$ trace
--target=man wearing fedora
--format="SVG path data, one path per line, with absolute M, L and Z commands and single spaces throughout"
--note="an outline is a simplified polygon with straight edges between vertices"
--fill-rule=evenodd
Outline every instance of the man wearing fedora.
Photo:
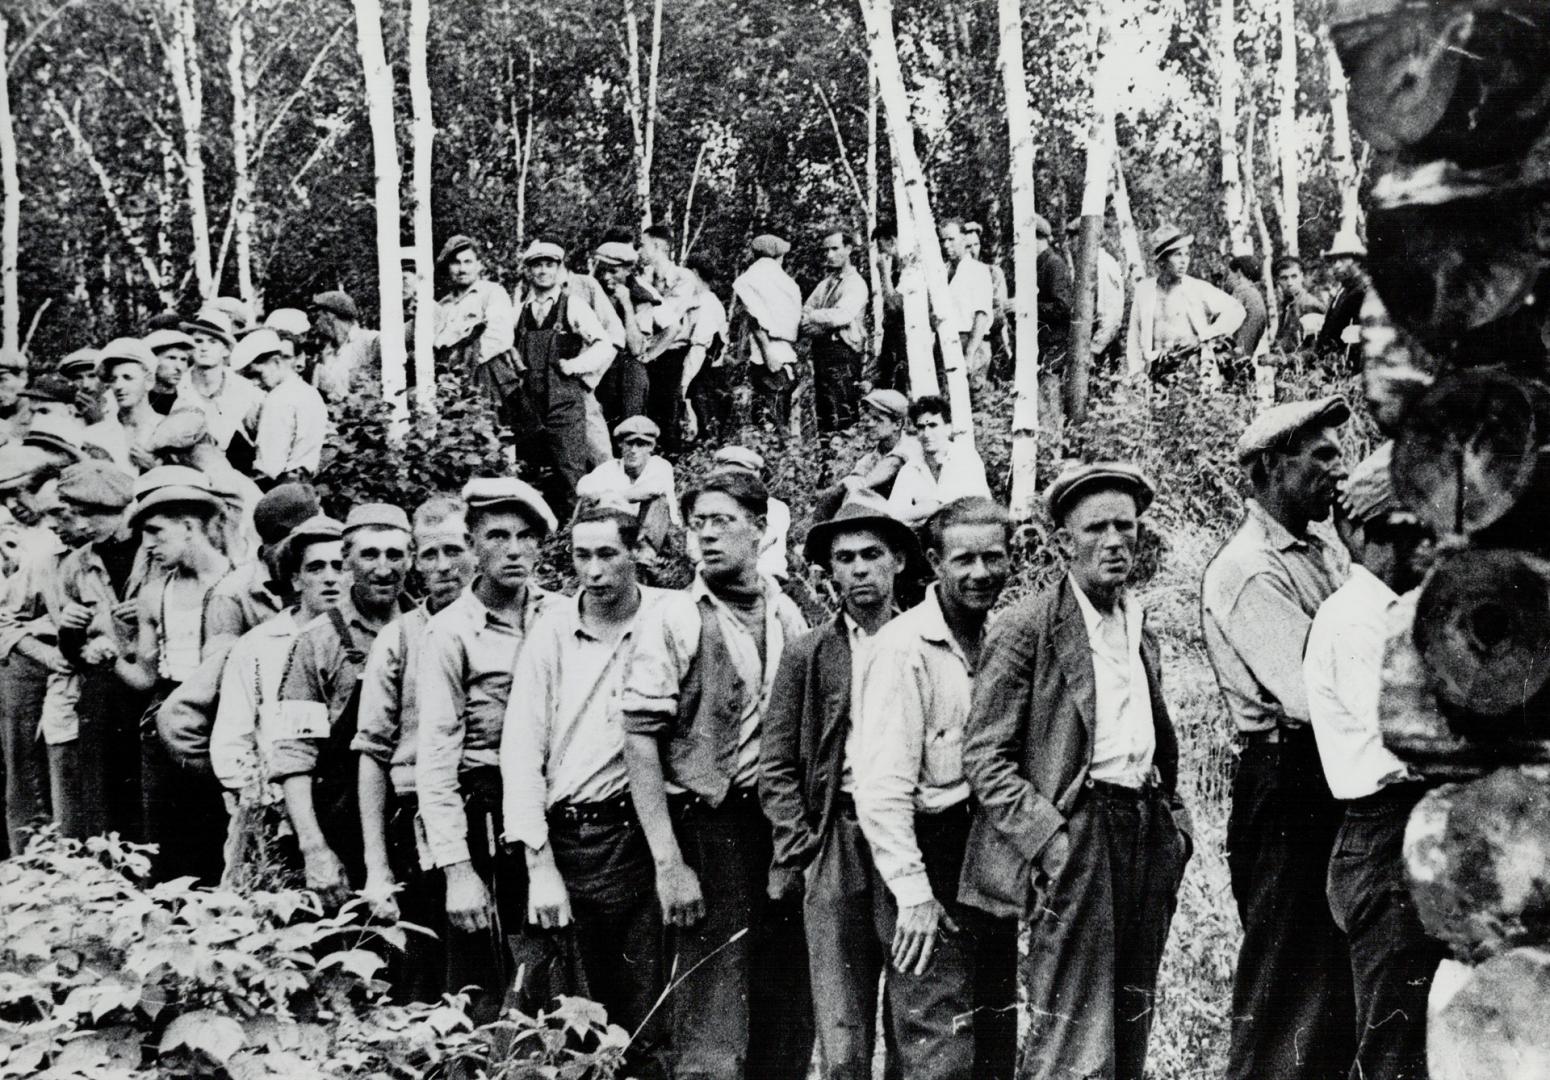
M 1326 876 L 1341 812 L 1322 771 L 1312 731 L 1302 658 L 1314 614 L 1350 573 L 1348 559 L 1339 541 L 1310 526 L 1327 519 L 1344 473 L 1336 430 L 1351 414 L 1342 398 L 1329 397 L 1278 405 L 1264 411 L 1241 433 L 1236 450 L 1253 489 L 1243 523 L 1207 566 L 1202 586 L 1202 623 L 1205 646 L 1240 747 L 1227 830 L 1227 864 L 1244 934 L 1234 978 L 1228 1072 L 1230 1080 L 1344 1077 L 1354 1058 L 1355 1017 L 1349 951 L 1326 898 Z
M 1367 253 L 1365 246 L 1352 227 L 1339 232 L 1324 257 L 1337 284 L 1321 328 L 1315 341 L 1315 351 L 1334 360 L 1339 374 L 1351 374 L 1359 368 L 1361 355 L 1360 322 L 1361 309 L 1370 284 L 1364 266 Z
M 1215 360 L 1215 350 L 1225 347 L 1246 316 L 1244 308 L 1228 294 L 1201 279 L 1188 275 L 1194 237 L 1175 225 L 1166 223 L 1153 232 L 1152 253 L 1158 273 L 1137 283 L 1132 304 L 1127 341 L 1127 370 L 1133 379 L 1144 375 L 1154 383 L 1178 373 L 1198 371 L 1209 385 L 1219 378 Z
M 1191 842 L 1189 818 L 1177 794 L 1178 743 L 1162 694 L 1157 646 L 1128 585 L 1134 567 L 1140 517 L 1153 500 L 1152 484 L 1129 464 L 1103 463 L 1071 467 L 1050 486 L 1046 500 L 1067 575 L 1004 614 L 987 636 L 964 740 L 964 769 L 978 806 L 962 875 L 961 899 L 998 917 L 1030 919 L 1031 940 L 1023 977 L 1033 1024 L 1018 1075 L 1022 1078 L 1089 1076 L 1142 1080 L 1159 966 Z
M 870 849 L 857 820 L 849 743 L 859 674 L 874 634 L 895 615 L 895 580 L 909 562 L 920 557 L 912 531 L 889 513 L 883 500 L 872 491 L 857 491 L 831 517 L 812 526 L 805 541 L 805 557 L 828 572 L 842 603 L 838 616 L 793 640 L 782 658 L 773 689 L 761 747 L 759 786 L 762 806 L 773 827 L 774 851 L 768 887 L 771 897 L 804 897 L 804 922 L 822 1076 L 834 1080 L 860 1080 L 871 1077 L 878 983 L 888 960 L 874 930 L 882 899 L 875 891 Z

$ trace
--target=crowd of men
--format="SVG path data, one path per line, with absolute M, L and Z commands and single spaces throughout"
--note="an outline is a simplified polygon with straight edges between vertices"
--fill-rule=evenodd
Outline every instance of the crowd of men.
M 895 301 L 909 274 L 887 265 L 883 360 L 862 362 L 867 290 L 843 230 L 823 238 L 827 275 L 805 300 L 782 266 L 789 244 L 763 235 L 733 287 L 732 328 L 704 267 L 674 265 L 665 233 L 601 243 L 583 275 L 547 240 L 526 250 L 527 289 L 515 300 L 485 278 L 475 242 L 455 236 L 438 255 L 451 286 L 434 313 L 439 361 L 463 363 L 512 431 L 525 476 L 484 476 L 411 507 L 369 502 L 328 517 L 314 488 L 332 403 L 379 378 L 378 346 L 348 295 L 332 291 L 262 320 L 227 297 L 48 366 L 9 355 L 1 366 L 0 727 L 7 841 L 14 852 L 45 822 L 74 838 L 111 831 L 155 845 L 152 876 L 242 887 L 296 885 L 434 930 L 384 950 L 394 997 L 422 1001 L 463 990 L 477 1019 L 565 992 L 595 997 L 630 1032 L 629 1075 L 692 1078 L 793 1077 L 870 1077 L 880 1043 L 895 1077 L 1143 1077 L 1161 956 L 1193 839 L 1157 651 L 1131 580 L 1153 483 L 1123 462 L 1070 466 L 1045 492 L 1064 573 L 1028 598 L 996 611 L 1013 567 L 1012 525 L 941 397 L 905 394 Z M 1438 956 L 1397 886 L 1402 822 L 1420 787 L 1378 741 L 1376 713 L 1384 602 L 1413 584 L 1426 537 L 1395 504 L 1381 453 L 1345 478 L 1335 432 L 1349 410 L 1331 398 L 1269 408 L 1241 436 L 1238 452 L 1255 499 L 1202 583 L 1205 639 L 1242 745 L 1227 846 L 1245 937 L 1233 994 L 1232 1077 L 1424 1076 L 1424 989 Z M 791 511 L 765 488 L 760 454 L 726 442 L 733 377 L 744 362 L 762 407 L 780 417 L 802 372 L 812 370 L 825 431 L 864 424 L 868 449 L 817 502 L 801 553 L 827 579 L 832 611 L 812 626 L 784 590 Z M 1130 339 L 1149 369 L 1239 329 L 1243 305 L 1188 274 L 1188 235 L 1158 234 L 1159 271 L 1131 300 Z M 963 293 L 965 355 L 988 369 L 997 328 L 995 275 L 976 273 L 966 225 L 943 232 Z M 549 592 L 536 578 L 541 544 L 566 529 L 576 592 Z M 719 445 L 705 474 L 681 478 L 664 453 L 697 436 Z M 682 538 L 696 569 L 687 589 L 654 588 L 656 566 Z M 1017 1055 L 1017 984 L 1033 1026 Z M 1341 540 L 1321 531 L 1333 506 Z

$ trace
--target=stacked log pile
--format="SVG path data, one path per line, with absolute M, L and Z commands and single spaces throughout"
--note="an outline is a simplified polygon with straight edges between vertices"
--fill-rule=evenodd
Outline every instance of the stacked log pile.
M 1423 585 L 1395 608 L 1386 658 L 1381 714 L 1385 743 L 1438 785 L 1413 812 L 1404 846 L 1411 885 L 1424 925 L 1470 967 L 1466 980 L 1430 1017 L 1428 1044 L 1432 1080 L 1550 1078 L 1550 360 L 1550 0 L 1335 0 L 1330 31 L 1351 84 L 1352 123 L 1377 154 L 1377 178 L 1368 197 L 1369 271 L 1375 288 L 1363 317 L 1367 394 L 1379 424 L 1395 441 L 1390 465 L 1399 496 L 1439 535 L 1442 554 Z

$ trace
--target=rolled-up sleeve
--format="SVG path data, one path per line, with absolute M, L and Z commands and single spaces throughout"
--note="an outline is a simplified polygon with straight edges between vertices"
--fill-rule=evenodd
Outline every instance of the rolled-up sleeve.
M 516 311 L 510 298 L 505 291 L 493 283 L 486 283 L 483 302 L 484 330 L 480 339 L 480 360 L 486 361 L 511 349 L 515 341 Z
M 286 470 L 296 438 L 299 420 L 295 399 L 288 394 L 270 391 L 261 409 L 255 441 L 255 453 L 254 468 L 256 472 L 271 479 L 279 477 Z
M 389 767 L 398 744 L 400 728 L 400 708 L 406 628 L 402 619 L 396 620 L 377 637 L 369 653 L 363 672 L 356 734 L 351 741 L 351 749 L 369 757 L 385 768 Z
M 416 784 L 431 864 L 440 868 L 469 860 L 467 821 L 459 780 L 465 734 L 466 677 L 467 667 L 464 649 L 456 634 L 433 621 L 426 629 L 419 658 L 418 700 L 420 745 L 416 765 Z
M 901 908 L 920 905 L 934 898 L 914 830 L 915 794 L 922 768 L 927 723 L 925 674 L 919 657 L 890 643 L 877 642 L 863 665 L 857 697 L 861 704 L 855 720 L 855 754 L 852 761 L 856 785 L 854 796 L 859 823 L 873 853 L 876 867 Z
M 209 747 L 212 770 L 223 787 L 229 790 L 244 791 L 256 787 L 262 779 L 257 743 L 258 737 L 253 665 L 243 649 L 235 648 L 228 655 L 222 670 L 219 693 Z
M 669 730 L 675 723 L 682 683 L 699 645 L 699 615 L 693 598 L 686 593 L 665 599 L 642 614 L 634 634 L 634 648 L 621 692 L 620 705 L 624 729 L 628 734 L 659 735 Z
M 1292 593 L 1272 574 L 1265 572 L 1254 575 L 1244 584 L 1228 613 L 1226 631 L 1234 649 L 1260 685 L 1272 695 L 1288 717 L 1305 722 L 1310 719 L 1303 670 L 1303 656 L 1312 620 Z
M 521 689 L 508 697 L 500 750 L 505 839 L 536 850 L 547 844 L 547 780 L 551 724 L 555 706 L 555 687 L 558 671 L 558 636 L 541 622 L 526 639 L 517 656 L 513 674 L 513 686 Z
M 299 637 L 288 660 L 280 694 L 281 702 L 300 702 L 330 704 L 329 682 L 333 669 L 327 665 L 327 658 L 316 634 L 307 633 Z M 269 764 L 270 780 L 278 783 L 292 776 L 313 774 L 318 762 L 322 739 L 284 737 L 275 739 Z M 330 722 L 334 718 L 330 708 Z

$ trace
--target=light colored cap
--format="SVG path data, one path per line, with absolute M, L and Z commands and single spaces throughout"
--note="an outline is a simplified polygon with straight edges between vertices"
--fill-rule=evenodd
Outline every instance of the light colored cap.
M 259 328 L 245 335 L 234 347 L 231 357 L 231 368 L 235 371 L 243 371 L 253 363 L 272 355 L 284 355 L 286 350 L 284 344 L 276 331 L 269 328 Z
M 902 420 L 908 413 L 908 399 L 901 392 L 890 389 L 879 388 L 871 391 L 862 399 L 862 403 L 885 415 Z
M 263 326 L 277 332 L 300 337 L 309 333 L 311 326 L 310 319 L 304 310 L 293 308 L 281 308 L 271 312 L 264 321 Z
M 1266 410 L 1250 423 L 1237 442 L 1237 455 L 1240 463 L 1247 463 L 1260 453 L 1283 445 L 1304 429 L 1314 426 L 1321 428 L 1333 427 L 1344 423 L 1350 418 L 1350 408 L 1341 396 L 1336 395 L 1307 401 L 1282 404 Z
M 639 255 L 635 248 L 629 243 L 616 241 L 610 241 L 599 245 L 595 250 L 594 254 L 599 263 L 615 266 L 635 266 L 639 260 Z
M 543 526 L 544 534 L 552 533 L 557 527 L 557 519 L 542 495 L 531 485 L 515 477 L 480 477 L 469 480 L 461 494 L 471 512 L 499 505 L 512 505 Z
M 529 246 L 523 254 L 522 259 L 524 264 L 540 260 L 550 260 L 563 263 L 564 259 L 564 250 L 559 245 L 549 241 L 535 240 Z
M 52 463 L 54 459 L 49 452 L 39 447 L 15 443 L 10 443 L 0 447 L 0 489 L 8 489 L 18 486 L 26 481 L 38 470 Z
M 145 335 L 143 340 L 147 347 L 154 353 L 159 353 L 166 349 L 176 347 L 193 348 L 195 344 L 194 339 L 180 329 L 157 329 Z
M 191 408 L 181 408 L 175 410 L 158 423 L 152 433 L 150 449 L 153 453 L 166 450 L 188 450 L 206 440 L 208 436 L 208 422 L 202 410 Z
M 87 347 L 74 350 L 61 359 L 56 367 L 61 374 L 80 369 L 89 368 L 96 371 L 100 366 L 101 354 L 99 350 Z
M 345 535 L 362 528 L 396 529 L 408 533 L 412 530 L 407 514 L 402 508 L 387 503 L 367 503 L 352 507 L 344 522 L 343 531 Z
M 225 295 L 212 298 L 207 306 L 225 312 L 235 333 L 239 333 L 253 325 L 256 320 L 252 306 L 240 298 Z
M 764 458 L 757 451 L 741 446 L 726 446 L 715 451 L 712 460 L 714 464 L 738 468 L 757 474 L 762 474 L 765 466 Z
M 791 247 L 789 242 L 775 235 L 766 233 L 755 237 L 750 243 L 750 249 L 757 255 L 762 257 L 777 258 L 782 257 L 790 251 Z
M 200 308 L 195 317 L 183 324 L 184 331 L 193 336 L 204 336 L 219 340 L 229 348 L 235 343 L 235 334 L 231 318 L 228 312 L 219 307 L 207 304 Z
M 660 427 L 648 417 L 641 415 L 636 415 L 625 419 L 615 426 L 612 433 L 615 438 L 621 438 L 632 435 L 649 437 L 655 441 L 659 439 L 661 434 Z
M 36 413 L 32 416 L 29 429 L 23 440 L 23 444 L 64 453 L 75 461 L 83 460 L 88 456 L 83 449 L 85 430 L 84 426 L 78 419 L 51 414 Z
M 141 338 L 121 337 L 112 340 L 101 350 L 99 368 L 105 374 L 120 363 L 138 363 L 148 371 L 155 370 L 157 363 L 155 355 Z
M 1193 243 L 1194 238 L 1193 234 L 1186 233 L 1175 224 L 1165 224 L 1154 230 L 1151 239 L 1154 259 L 1160 259 L 1170 252 Z

